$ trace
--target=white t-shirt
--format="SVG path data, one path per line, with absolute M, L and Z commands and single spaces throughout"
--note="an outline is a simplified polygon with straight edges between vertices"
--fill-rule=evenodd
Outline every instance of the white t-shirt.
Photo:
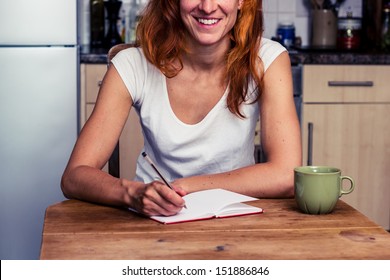
M 253 84 L 250 85 L 248 92 L 252 93 L 247 102 L 242 104 L 240 109 L 246 118 L 242 119 L 231 113 L 226 105 L 227 90 L 219 101 L 206 116 L 203 120 L 196 124 L 191 125 L 184 123 L 177 118 L 172 110 L 168 97 L 166 78 L 158 69 L 147 61 L 143 54 L 141 49 L 129 48 L 118 53 L 112 61 L 129 91 L 132 97 L 135 108 L 140 117 L 144 138 L 144 150 L 148 153 L 168 181 L 172 181 L 179 178 L 203 174 L 210 174 L 223 172 L 254 164 L 254 140 L 256 123 L 259 118 L 259 109 L 258 102 L 252 103 L 253 99 L 256 95 Z M 259 54 L 263 62 L 265 72 L 274 60 L 287 49 L 276 42 L 263 38 Z M 147 183 L 159 178 L 155 172 L 140 154 L 137 163 L 136 176 L 135 180 Z

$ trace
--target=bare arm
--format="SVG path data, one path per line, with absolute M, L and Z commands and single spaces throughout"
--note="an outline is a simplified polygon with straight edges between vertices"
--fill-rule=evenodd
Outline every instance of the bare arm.
M 135 208 L 140 212 L 150 215 L 160 214 L 169 215 L 177 213 L 184 204 L 183 199 L 175 192 L 171 190 L 163 184 L 158 182 L 147 184 L 116 178 L 100 170 L 109 158 L 118 140 L 126 121 L 132 105 L 132 98 L 114 66 L 110 66 L 103 80 L 94 111 L 83 128 L 77 141 L 61 181 L 62 191 L 67 198 L 72 198 L 115 206 Z
M 262 146 L 266 153 L 267 158 L 267 162 L 253 165 L 228 172 L 217 174 L 191 177 L 177 180 L 173 184 L 181 187 L 188 192 L 211 188 L 223 188 L 249 195 L 257 197 L 292 197 L 294 192 L 293 185 L 293 171 L 294 167 L 301 165 L 301 146 L 300 129 L 293 98 L 293 92 L 290 61 L 287 53 L 282 53 L 271 65 L 266 72 L 264 78 L 264 89 L 263 94 L 259 100 L 261 109 L 261 140 Z

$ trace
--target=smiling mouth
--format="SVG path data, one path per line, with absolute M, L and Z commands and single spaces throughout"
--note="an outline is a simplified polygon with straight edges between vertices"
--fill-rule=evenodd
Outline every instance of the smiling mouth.
M 205 25 L 211 25 L 215 24 L 220 20 L 218 19 L 211 19 L 197 18 L 198 22 Z

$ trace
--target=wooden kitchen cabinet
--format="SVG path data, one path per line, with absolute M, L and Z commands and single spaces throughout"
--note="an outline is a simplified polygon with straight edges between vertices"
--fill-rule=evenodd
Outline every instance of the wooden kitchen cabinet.
M 355 181 L 355 190 L 350 194 L 346 195 L 341 198 L 386 229 L 390 229 L 390 87 L 388 86 L 390 74 L 390 66 L 368 65 L 305 65 L 303 69 L 303 100 L 302 123 L 303 156 L 304 164 L 321 165 L 328 165 L 341 168 L 342 174 L 351 176 Z
M 119 141 L 120 145 L 120 176 L 123 178 L 131 179 L 135 177 L 136 161 L 143 146 L 143 141 L 142 132 L 138 117 L 134 109 L 131 111 Z M 92 112 L 95 104 L 101 82 L 108 67 L 104 64 L 81 64 L 80 73 L 81 78 L 80 81 L 81 86 L 80 103 L 80 127 L 82 127 Z M 108 172 L 107 163 L 103 170 Z

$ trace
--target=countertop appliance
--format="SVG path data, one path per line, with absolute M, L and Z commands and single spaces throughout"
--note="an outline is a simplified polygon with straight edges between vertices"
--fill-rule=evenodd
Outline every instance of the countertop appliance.
M 64 199 L 60 186 L 60 179 L 78 134 L 79 58 L 79 49 L 77 37 L 77 0 L 0 0 L 0 260 L 39 259 L 43 221 L 46 207 Z

